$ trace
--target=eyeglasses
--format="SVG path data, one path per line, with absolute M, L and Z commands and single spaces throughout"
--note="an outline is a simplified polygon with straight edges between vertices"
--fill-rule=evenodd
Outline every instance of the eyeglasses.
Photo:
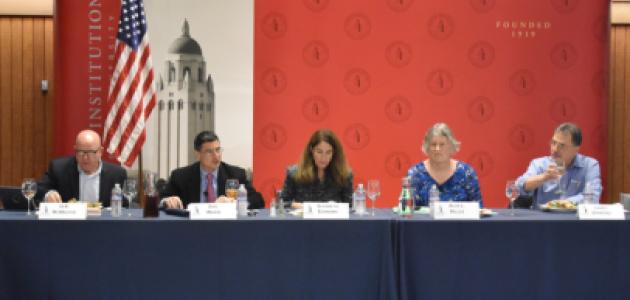
M 558 149 L 556 150 L 560 150 L 560 151 L 566 148 L 567 148 L 568 145 L 561 143 L 558 142 L 552 139 L 550 142 L 551 147 L 552 146 L 554 146 Z
M 78 156 L 92 156 L 96 155 L 96 153 L 100 150 L 82 150 L 76 149 L 75 151 Z
M 217 154 L 221 154 L 223 152 L 223 148 L 219 147 L 212 149 L 208 149 L 201 151 L 200 152 L 200 153 L 210 155 L 214 153 Z

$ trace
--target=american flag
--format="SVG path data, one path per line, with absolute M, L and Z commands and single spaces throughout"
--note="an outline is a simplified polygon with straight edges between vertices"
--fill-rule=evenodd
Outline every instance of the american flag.
M 107 103 L 108 111 L 104 126 L 104 143 L 106 151 L 126 166 L 131 166 L 139 153 L 145 140 L 145 124 L 156 103 L 156 90 L 147 32 L 147 24 L 142 0 L 121 0 L 121 11 L 115 49 L 115 67 L 111 79 Z

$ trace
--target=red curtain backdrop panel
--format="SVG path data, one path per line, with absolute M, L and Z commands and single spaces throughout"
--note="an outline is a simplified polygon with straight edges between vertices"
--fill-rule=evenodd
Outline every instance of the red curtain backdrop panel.
M 378 207 L 395 206 L 400 190 L 400 181 L 411 165 L 425 159 L 421 149 L 422 138 L 429 127 L 436 122 L 447 122 L 462 145 L 455 158 L 471 164 L 478 173 L 485 206 L 506 208 L 505 181 L 522 175 L 532 158 L 549 154 L 549 141 L 556 126 L 565 121 L 575 122 L 583 129 L 584 142 L 580 152 L 598 158 L 602 170 L 606 170 L 606 157 L 609 0 L 468 0 L 464 1 L 376 0 L 372 1 L 354 0 L 270 0 L 255 2 L 254 131 L 254 177 L 256 186 L 271 200 L 274 189 L 281 188 L 287 166 L 296 163 L 311 133 L 318 128 L 331 128 L 341 138 L 357 183 L 380 178 L 383 191 Z
M 113 63 L 113 51 L 120 10 L 120 0 L 86 1 L 64 0 L 56 0 L 54 8 L 55 12 L 54 22 L 55 42 L 55 75 L 56 81 L 54 155 L 72 154 L 76 135 L 79 131 L 88 128 L 102 132 L 104 120 L 107 114 L 106 104 Z

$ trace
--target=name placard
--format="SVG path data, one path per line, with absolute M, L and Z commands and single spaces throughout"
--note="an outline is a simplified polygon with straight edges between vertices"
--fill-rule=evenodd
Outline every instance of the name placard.
M 479 202 L 438 202 L 432 209 L 431 215 L 433 219 L 463 219 L 476 220 L 480 218 L 479 206 Z
M 578 220 L 625 220 L 624 210 L 622 205 L 619 202 L 614 204 L 578 204 Z
M 87 219 L 87 203 L 41 203 L 39 206 L 38 218 L 44 220 L 83 220 Z
M 319 202 L 305 202 L 303 205 L 304 213 L 303 215 L 304 219 L 349 219 L 349 203 Z
M 233 219 L 237 219 L 237 210 L 235 201 L 230 203 L 192 203 L 188 205 L 188 209 L 190 213 L 190 219 L 193 220 Z

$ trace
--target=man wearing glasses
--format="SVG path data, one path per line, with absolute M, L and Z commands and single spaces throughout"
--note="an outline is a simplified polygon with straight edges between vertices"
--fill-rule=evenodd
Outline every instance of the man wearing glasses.
M 222 150 L 218 136 L 214 132 L 208 131 L 203 131 L 196 136 L 194 142 L 194 150 L 198 161 L 188 166 L 176 169 L 171 174 L 167 184 L 161 194 L 162 199 L 161 202 L 163 207 L 168 208 L 185 208 L 189 203 L 200 202 L 222 202 L 231 201 L 225 196 L 226 184 L 226 179 L 237 179 L 240 184 L 244 184 L 247 190 L 249 209 L 264 208 L 264 201 L 260 193 L 257 192 L 246 177 L 245 169 L 222 162 Z
M 75 156 L 62 157 L 51 161 L 47 171 L 38 183 L 38 195 L 39 199 L 43 198 L 47 202 L 61 202 L 73 199 L 89 202 L 99 201 L 105 206 L 110 206 L 111 191 L 116 183 L 123 184 L 127 177 L 127 173 L 121 166 L 106 162 L 101 160 L 102 150 L 100 135 L 92 130 L 83 130 L 77 135 L 74 147 L 75 151 Z
M 516 183 L 522 195 L 533 196 L 533 202 L 535 206 L 547 203 L 552 200 L 568 200 L 576 204 L 583 202 L 585 187 L 589 185 L 593 197 L 593 201 L 597 203 L 602 191 L 599 162 L 595 159 L 578 153 L 582 142 L 582 136 L 580 128 L 572 123 L 563 123 L 556 128 L 550 143 L 550 155 L 532 160 L 526 172 L 518 178 Z

